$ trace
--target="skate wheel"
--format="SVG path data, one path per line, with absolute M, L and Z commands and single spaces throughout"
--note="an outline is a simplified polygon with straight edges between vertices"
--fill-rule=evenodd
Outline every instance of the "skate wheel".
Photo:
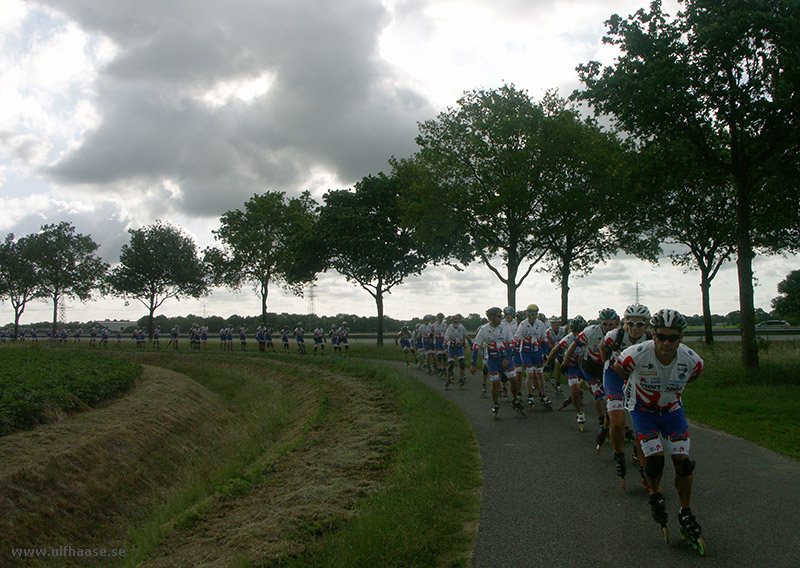
M 692 544 L 695 549 L 701 556 L 705 556 L 706 554 L 706 545 L 702 537 L 700 537 Z
M 601 450 L 601 445 L 598 444 L 596 447 L 596 455 L 600 455 L 599 454 Z
M 662 530 L 664 538 L 665 544 L 669 544 L 669 531 L 667 527 L 666 526 L 662 526 Z

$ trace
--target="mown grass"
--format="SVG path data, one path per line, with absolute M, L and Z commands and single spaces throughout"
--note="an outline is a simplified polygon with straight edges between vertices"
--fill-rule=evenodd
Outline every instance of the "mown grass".
M 397 444 L 387 483 L 383 491 L 361 503 L 357 515 L 334 531 L 325 534 L 299 558 L 287 558 L 283 565 L 289 567 L 346 567 L 467 566 L 479 517 L 480 464 L 476 439 L 465 417 L 458 408 L 405 373 L 374 364 L 352 359 L 338 359 L 319 363 L 333 366 L 338 370 L 365 379 L 369 388 L 396 389 L 404 422 L 403 435 Z M 371 349 L 356 349 L 362 354 L 372 353 Z
M 797 426 L 797 418 L 800 414 L 800 347 L 797 342 L 762 343 L 760 354 L 760 369 L 754 372 L 746 372 L 741 365 L 740 345 L 736 344 L 720 343 L 709 346 L 701 343 L 690 344 L 704 359 L 705 371 L 699 379 L 688 386 L 683 396 L 687 417 L 751 441 L 769 449 L 800 460 L 800 430 Z
M 141 366 L 129 361 L 108 358 L 100 354 L 81 351 L 57 351 L 39 348 L 35 343 L 4 346 L 0 358 L 0 435 L 31 428 L 38 424 L 52 421 L 59 413 L 73 411 L 85 406 L 95 406 L 103 401 L 120 396 L 129 390 L 141 374 Z

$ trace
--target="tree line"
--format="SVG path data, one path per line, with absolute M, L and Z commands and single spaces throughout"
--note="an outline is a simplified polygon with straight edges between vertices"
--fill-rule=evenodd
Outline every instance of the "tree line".
M 150 330 L 155 312 L 167 298 L 205 294 L 211 286 L 254 286 L 261 298 L 261 319 L 265 321 L 271 283 L 298 293 L 321 272 L 332 269 L 365 290 L 376 303 L 379 344 L 383 338 L 383 297 L 407 278 L 439 263 L 460 269 L 477 260 L 506 286 L 508 305 L 516 306 L 516 291 L 534 269 L 548 273 L 562 291 L 561 318 L 568 319 L 570 282 L 621 251 L 653 263 L 666 254 L 677 266 L 699 271 L 706 341 L 713 341 L 710 284 L 725 262 L 737 261 L 743 362 L 747 368 L 758 367 L 752 263 L 756 255 L 800 251 L 800 209 L 797 204 L 800 159 L 800 4 L 783 0 L 720 3 L 712 0 L 684 0 L 677 16 L 667 15 L 658 0 L 628 17 L 611 16 L 603 42 L 616 46 L 620 54 L 610 67 L 591 61 L 576 68 L 583 87 L 565 99 L 551 90 L 538 102 L 510 83 L 496 89 L 470 91 L 434 119 L 419 123 L 418 152 L 407 158 L 390 158 L 391 171 L 365 176 L 351 189 L 329 190 L 318 204 L 307 191 L 292 199 L 277 190 L 254 195 L 242 208 L 224 212 L 214 234 L 217 244 L 199 254 L 190 238 L 164 222 L 131 232 L 131 243 L 123 247 L 119 265 L 102 277 L 108 267 L 95 258 L 82 279 L 48 283 L 46 294 L 56 305 L 60 295 L 84 297 L 93 286 L 146 305 Z M 54 235 L 62 225 L 44 227 L 38 235 Z M 16 290 L 15 312 L 27 297 Z M 33 235 L 6 244 L 38 242 Z M 588 105 L 595 116 L 584 117 L 580 105 Z M 602 127 L 598 116 L 611 121 L 612 127 Z M 46 293 L 39 282 L 30 293 Z

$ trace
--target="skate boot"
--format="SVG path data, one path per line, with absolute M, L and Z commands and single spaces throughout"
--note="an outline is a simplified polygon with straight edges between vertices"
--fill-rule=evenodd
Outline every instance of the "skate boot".
M 532 410 L 534 407 L 534 402 L 535 400 L 533 394 L 528 394 L 527 399 L 527 403 L 530 407 Z
M 518 396 L 514 398 L 512 402 L 512 406 L 520 415 L 524 417 L 525 415 L 524 410 L 524 406 L 521 400 L 521 398 L 518 394 Z
M 585 413 L 581 411 L 577 413 L 576 417 L 576 421 L 582 433 L 585 429 Z
M 540 395 L 540 401 L 545 408 L 552 411 L 552 405 L 551 401 L 547 395 Z
M 649 501 L 653 518 L 661 526 L 664 538 L 666 543 L 669 544 L 669 537 L 667 525 L 668 517 L 664 498 L 663 494 L 659 492 L 659 493 L 650 494 Z
M 631 443 L 635 443 L 636 437 L 635 432 L 629 427 L 625 425 L 625 440 Z
M 626 482 L 625 478 L 627 470 L 626 462 L 624 453 L 614 453 L 614 464 L 615 474 L 622 479 L 623 492 L 626 490 Z
M 558 411 L 560 411 L 566 408 L 570 405 L 572 404 L 572 399 L 570 394 L 568 394 L 563 400 L 561 405 L 558 409 Z
M 492 406 L 492 411 L 494 419 L 496 420 L 498 419 L 499 405 L 500 404 L 494 403 Z
M 508 397 L 508 390 L 507 386 L 503 385 L 502 390 L 502 397 L 503 401 L 508 402 L 509 398 Z
M 460 377 L 459 382 L 459 389 L 462 390 L 465 388 L 466 381 L 465 377 Z
M 481 389 L 481 396 L 485 398 L 487 396 L 487 392 L 486 385 L 484 384 L 482 384 Z
M 599 454 L 601 447 L 608 437 L 609 433 L 609 429 L 603 426 L 601 426 L 596 438 L 596 454 Z
M 451 383 L 451 379 L 449 378 L 448 377 L 445 381 L 445 390 L 449 390 L 449 387 Z
M 679 516 L 680 529 L 682 537 L 700 554 L 704 556 L 706 552 L 706 546 L 704 541 L 701 537 L 701 528 L 695 517 L 691 512 L 690 508 L 680 509 Z

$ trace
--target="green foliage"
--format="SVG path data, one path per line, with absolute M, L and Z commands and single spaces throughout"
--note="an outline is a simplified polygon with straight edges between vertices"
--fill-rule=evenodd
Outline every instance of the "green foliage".
M 789 319 L 796 323 L 800 321 L 800 270 L 794 270 L 789 273 L 785 279 L 778 284 L 777 290 L 781 295 L 772 300 L 772 307 L 779 316 Z
M 220 229 L 214 232 L 216 239 L 221 242 L 222 248 L 209 247 L 205 250 L 204 257 L 215 282 L 239 290 L 244 283 L 254 284 L 261 297 L 262 321 L 266 318 L 269 283 L 276 282 L 296 293 L 301 293 L 304 284 L 312 280 L 323 267 L 318 249 L 307 255 L 301 248 L 314 232 L 317 204 L 306 190 L 297 198 L 286 199 L 284 192 L 271 191 L 255 195 L 245 203 L 244 210 L 229 210 L 220 217 Z
M 16 430 L 28 429 L 47 421 L 57 412 L 74 410 L 84 406 L 93 406 L 105 400 L 119 396 L 130 390 L 141 373 L 141 367 L 137 364 L 100 355 L 80 352 L 57 351 L 46 349 L 12 347 L 3 349 L 3 356 L 0 360 L 0 436 Z
M 401 188 L 398 178 L 381 173 L 376 176 L 367 176 L 356 184 L 355 191 L 341 190 L 329 191 L 323 197 L 325 204 L 320 211 L 318 229 L 331 266 L 338 272 L 367 291 L 376 301 L 378 316 L 378 342 L 383 343 L 383 295 L 402 282 L 407 276 L 421 273 L 429 261 L 424 252 L 418 249 L 412 232 L 401 225 L 399 199 Z
M 153 225 L 130 231 L 131 237 L 130 243 L 122 247 L 119 265 L 110 272 L 107 281 L 115 295 L 140 301 L 149 311 L 149 323 L 148 328 L 152 334 L 154 312 L 169 298 L 193 297 L 197 298 L 207 293 L 208 289 L 204 266 L 197 255 L 197 248 L 192 238 L 173 225 L 158 221 Z
M 11 303 L 15 313 L 13 338 L 18 338 L 19 320 L 29 300 L 36 298 L 38 278 L 35 265 L 33 261 L 30 240 L 26 238 L 15 239 L 13 234 L 8 234 L 4 242 L 0 243 L 0 301 L 7 299 Z
M 56 330 L 58 301 L 64 296 L 75 298 L 85 301 L 91 299 L 93 291 L 101 288 L 109 266 L 94 254 L 99 247 L 88 235 L 76 234 L 74 226 L 67 222 L 62 222 L 57 225 L 43 225 L 40 232 L 27 237 L 30 248 L 30 257 L 35 265 L 37 278 L 37 296 L 50 298 L 53 302 L 53 312 L 52 331 Z

